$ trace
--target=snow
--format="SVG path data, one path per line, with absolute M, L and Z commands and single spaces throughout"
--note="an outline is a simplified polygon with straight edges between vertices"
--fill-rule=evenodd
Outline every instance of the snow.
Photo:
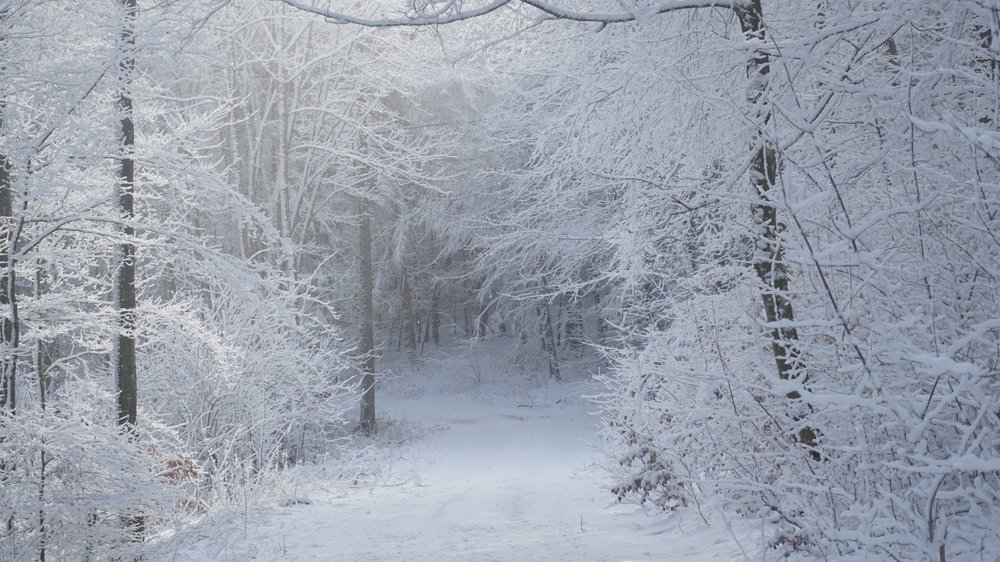
M 462 362 L 449 364 L 458 375 L 435 376 L 432 369 L 405 373 L 384 385 L 378 403 L 384 436 L 359 454 L 371 467 L 352 476 L 343 459 L 288 473 L 287 479 L 302 482 L 284 496 L 238 513 L 216 516 L 179 534 L 163 559 L 195 561 L 297 560 L 363 561 L 368 560 L 606 560 L 623 561 L 743 559 L 741 547 L 760 543 L 760 529 L 744 528 L 733 536 L 722 523 L 707 527 L 694 512 L 671 514 L 614 501 L 598 448 L 598 420 L 591 404 L 579 396 L 595 389 L 586 382 L 555 383 L 533 378 L 518 389 L 497 381 L 478 382 L 462 374 Z M 476 359 L 488 369 L 497 367 L 500 358 L 488 355 Z

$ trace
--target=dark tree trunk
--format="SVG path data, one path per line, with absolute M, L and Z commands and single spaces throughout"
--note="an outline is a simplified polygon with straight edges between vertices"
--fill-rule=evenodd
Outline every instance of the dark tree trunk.
M 39 403 L 42 410 L 46 409 L 47 402 L 48 386 L 49 382 L 47 373 L 49 366 L 52 362 L 50 350 L 53 346 L 53 343 L 47 343 L 40 337 L 36 340 L 35 349 L 35 368 L 38 378 Z M 44 260 L 39 260 L 35 275 L 34 292 L 34 299 L 40 299 L 47 287 L 46 277 L 43 272 L 45 265 Z
M 361 430 L 366 434 L 373 434 L 376 430 L 375 405 L 375 360 L 374 337 L 374 308 L 373 304 L 374 278 L 372 251 L 372 219 L 373 211 L 371 202 L 365 200 L 361 201 L 359 237 L 360 247 L 360 267 L 359 274 L 360 288 L 359 305 L 361 317 L 360 336 L 360 351 L 362 355 L 362 398 L 360 412 Z
M 420 354 L 424 354 L 423 353 L 426 344 L 430 339 L 430 335 L 431 323 L 430 321 L 431 311 L 432 310 L 428 309 L 423 326 L 423 334 L 421 335 L 418 334 L 420 342 Z
M 16 379 L 19 339 L 19 322 L 15 286 L 14 252 L 16 223 L 13 215 L 12 164 L 5 150 L 0 156 L 0 316 L 0 410 L 0 425 L 5 424 L 7 416 L 15 416 L 17 407 Z M 11 14 L 11 6 L 0 7 L 0 24 L 5 32 L 0 32 L 0 45 L 6 42 L 7 19 Z M 0 458 L 0 475 L 5 477 L 16 468 L 12 459 Z M 0 96 L 0 135 L 6 134 L 6 100 Z M 7 533 L 13 533 L 15 523 L 13 509 L 5 517 L 4 527 Z M 0 76 L 5 75 L 6 65 L 0 60 Z
M 435 345 L 440 345 L 440 334 L 441 314 L 439 308 L 439 292 L 436 284 L 432 289 L 429 319 L 431 338 Z
M 3 316 L 0 322 L 0 346 L 2 346 L 2 356 L 0 364 L 0 415 L 9 414 L 13 415 L 16 410 L 16 386 L 17 340 L 15 280 L 14 264 L 12 258 L 15 227 L 13 213 L 11 177 L 11 164 L 6 154 L 0 154 L 0 306 Z M 3 113 L 5 104 L 0 103 L 0 132 L 4 127 Z
M 45 562 L 47 554 L 48 528 L 45 508 L 46 490 L 47 465 L 51 459 L 43 449 L 40 453 L 40 458 L 38 482 L 38 504 L 37 525 L 39 540 L 37 559 L 40 562 Z M 35 368 L 38 378 L 38 387 L 39 405 L 42 410 L 46 410 L 49 383 L 47 373 L 49 367 L 52 363 L 50 349 L 55 346 L 51 343 L 47 343 L 39 337 L 36 342 L 35 353 Z M 40 299 L 47 287 L 46 279 L 44 273 L 45 261 L 39 260 L 35 274 L 34 287 L 34 299 Z
M 773 193 L 781 166 L 776 148 L 763 129 L 772 118 L 772 111 L 766 100 L 771 61 L 769 54 L 763 50 L 765 30 L 760 0 L 752 0 L 745 6 L 734 8 L 746 38 L 758 48 L 748 64 L 747 70 L 750 83 L 747 96 L 754 112 L 754 120 L 759 124 L 752 145 L 754 152 L 750 170 L 751 185 L 758 199 L 750 208 L 757 227 L 757 236 L 753 267 L 764 287 L 762 297 L 766 318 L 769 324 L 783 326 L 770 328 L 771 346 L 779 378 L 783 380 L 800 380 L 804 384 L 807 379 L 806 370 L 800 359 L 798 347 L 799 337 L 794 324 L 795 317 L 792 302 L 787 298 L 789 281 L 780 243 L 780 228 Z M 810 427 L 802 427 L 798 433 L 799 440 L 810 448 L 816 445 L 816 434 Z M 790 400 L 798 400 L 802 397 L 796 390 L 786 394 Z
M 550 377 L 561 380 L 553 325 L 552 323 L 549 303 L 541 304 L 541 316 L 540 321 L 543 334 L 543 345 L 546 355 Z
M 16 413 L 16 378 L 18 335 L 16 320 L 16 305 L 14 264 L 12 260 L 15 224 L 13 213 L 12 178 L 11 170 L 12 166 L 7 154 L 3 152 L 0 156 L 0 313 L 3 317 L 0 321 L 0 380 L 0 416 Z M 6 101 L 0 98 L 0 134 L 6 134 Z M 10 14 L 8 6 L 0 10 L 0 21 L 6 30 L 6 21 Z M 6 43 L 6 35 L 0 35 L 0 44 Z M 1 76 L 6 68 L 0 68 Z
M 117 187 L 121 217 L 124 223 L 120 262 L 115 283 L 120 322 L 116 361 L 118 401 L 118 423 L 131 440 L 138 437 L 136 428 L 137 416 L 136 308 L 134 227 L 132 223 L 135 215 L 133 197 L 135 181 L 135 162 L 134 158 L 135 136 L 131 82 L 135 64 L 135 29 L 137 13 L 137 0 L 119 0 L 122 16 L 122 23 L 120 39 L 119 88 L 118 109 L 121 115 L 120 128 L 120 149 L 122 158 Z M 124 516 L 123 521 L 133 540 L 141 541 L 144 534 L 145 522 L 141 514 L 129 514 Z
M 404 264 L 401 268 L 401 298 L 403 330 L 403 336 L 405 339 L 405 348 L 412 359 L 415 354 L 417 347 L 417 338 L 415 318 L 413 307 L 413 298 L 407 268 Z
M 596 334 L 597 344 L 602 346 L 607 345 L 607 324 L 604 315 L 603 307 L 600 294 L 600 290 L 594 290 L 594 306 L 596 326 Z
M 488 330 L 490 310 L 490 303 L 485 304 L 480 306 L 480 311 L 477 317 L 476 337 L 485 338 L 488 334 Z
M 557 299 L 557 305 L 555 317 L 555 325 L 554 330 L 556 347 L 563 347 L 564 343 L 562 338 L 564 326 L 563 325 L 563 300 L 564 300 L 561 294 Z
M 578 298 L 574 297 L 566 302 L 565 311 L 565 346 L 573 351 L 577 357 L 582 356 L 584 341 L 584 326 L 581 306 Z
M 119 65 L 120 79 L 118 106 L 121 116 L 120 126 L 122 159 L 118 183 L 120 212 L 125 225 L 123 229 L 124 240 L 121 247 L 121 262 L 117 273 L 116 288 L 118 300 L 120 327 L 117 350 L 118 423 L 134 434 L 137 417 L 136 310 L 134 230 L 131 222 L 134 218 L 134 205 L 133 196 L 135 177 L 133 104 L 130 89 L 135 62 L 133 50 L 135 45 L 135 22 L 137 11 L 137 0 L 119 0 L 123 14 L 123 24 L 121 32 L 122 59 Z

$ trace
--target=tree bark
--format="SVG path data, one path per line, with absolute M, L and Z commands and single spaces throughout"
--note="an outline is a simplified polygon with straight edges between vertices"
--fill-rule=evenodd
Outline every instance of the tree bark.
M 543 333 L 543 346 L 545 349 L 550 377 L 560 381 L 561 375 L 559 367 L 556 344 L 549 303 L 546 302 L 541 305 L 541 326 Z
M 412 360 L 415 356 L 417 347 L 417 338 L 415 318 L 413 307 L 413 302 L 412 291 L 409 280 L 409 275 L 405 264 L 401 266 L 401 303 L 402 309 L 403 335 L 405 338 L 405 348 Z
M 373 304 L 374 278 L 372 251 L 372 217 L 373 211 L 371 202 L 363 200 L 360 205 L 360 225 L 359 229 L 360 259 L 359 279 L 360 283 L 360 301 L 359 306 L 361 315 L 360 338 L 360 351 L 362 355 L 362 398 L 360 412 L 361 431 L 368 435 L 373 434 L 376 430 L 375 405 L 375 360 L 374 337 L 374 308 Z
M 440 333 L 441 315 L 439 307 L 439 291 L 436 285 L 432 289 L 429 319 L 432 340 L 435 345 L 440 345 Z
M 131 94 L 131 79 L 134 68 L 135 24 L 137 12 L 137 0 L 119 0 L 123 15 L 121 37 L 122 59 L 119 64 L 119 76 L 120 80 L 118 106 L 121 116 L 120 127 L 122 160 L 118 181 L 118 196 L 121 215 L 125 225 L 123 229 L 124 240 L 121 246 L 121 261 L 115 285 L 118 301 L 120 329 L 117 350 L 118 423 L 134 434 L 137 417 L 136 330 L 135 249 L 132 241 L 135 233 L 131 222 L 134 218 L 134 200 L 133 196 L 135 179 L 133 101 Z
M 804 384 L 808 378 L 798 348 L 799 337 L 794 324 L 795 316 L 792 304 L 787 297 L 789 281 L 779 237 L 781 226 L 777 218 L 777 209 L 773 202 L 773 192 L 781 165 L 775 145 L 767 136 L 764 128 L 774 116 L 766 97 L 770 72 L 771 58 L 767 52 L 758 48 L 748 64 L 747 70 L 750 81 L 747 97 L 755 113 L 753 120 L 759 124 L 752 143 L 754 152 L 750 169 L 750 183 L 759 200 L 751 205 L 751 213 L 757 227 L 757 236 L 753 267 L 764 287 L 762 298 L 767 322 L 771 325 L 781 324 L 769 330 L 772 351 L 775 361 L 778 375 L 781 380 L 800 380 Z M 739 20 L 742 32 L 751 44 L 763 45 L 766 39 L 761 0 L 752 0 L 746 5 L 733 8 Z M 816 434 L 810 427 L 802 427 L 798 433 L 799 441 L 810 447 L 816 446 Z M 790 400 L 799 400 L 802 396 L 794 390 L 786 394 Z
M 114 285 L 119 315 L 119 333 L 117 345 L 117 356 L 115 360 L 118 397 L 118 424 L 130 439 L 137 439 L 137 409 L 136 308 L 134 228 L 132 222 L 135 216 L 134 207 L 135 163 L 134 157 L 135 133 L 133 118 L 132 78 L 135 66 L 135 31 L 137 12 L 137 0 L 119 0 L 122 17 L 119 51 L 119 73 L 118 110 L 121 116 L 120 125 L 120 144 L 121 164 L 117 185 L 119 209 L 124 225 L 122 230 L 121 259 Z M 145 521 L 143 515 L 133 512 L 123 516 L 123 523 L 134 541 L 141 542 L 145 529 Z
M 581 306 L 578 297 L 571 297 L 566 303 L 565 307 L 566 311 L 564 324 L 565 330 L 565 347 L 572 350 L 577 357 L 581 357 L 585 340 L 583 318 Z
M 488 334 L 488 326 L 491 303 L 488 302 L 479 306 L 480 311 L 477 316 L 475 332 L 476 337 L 481 338 L 485 338 Z
M 16 379 L 18 336 L 16 321 L 16 301 L 14 264 L 12 258 L 15 227 L 13 213 L 12 178 L 11 169 L 13 164 L 3 150 L 0 154 L 0 310 L 3 316 L 0 322 L 0 354 L 0 416 L 8 414 L 13 415 L 16 411 Z M 0 134 L 6 134 L 6 101 L 0 98 Z M 0 20 L 6 30 L 6 21 L 9 16 L 9 8 L 5 7 L 0 12 Z M 6 35 L 0 35 L 0 43 L 6 43 Z M 4 74 L 4 69 L 0 67 L 0 74 Z
M 600 289 L 594 291 L 593 295 L 594 299 L 594 305 L 596 328 L 596 332 L 597 344 L 601 346 L 607 345 L 607 322 L 604 317 L 604 310 L 600 294 Z
M 41 409 L 45 411 L 47 404 L 47 398 L 48 386 L 47 373 L 51 360 L 49 351 L 51 344 L 47 343 L 40 337 L 36 340 L 34 353 L 35 357 L 35 369 L 38 379 L 39 404 Z M 47 284 L 43 271 L 46 264 L 44 260 L 38 260 L 34 283 L 34 297 L 36 301 L 40 300 L 43 293 L 47 288 Z
M 14 264 L 12 258 L 14 226 L 12 191 L 11 163 L 6 154 L 0 154 L 0 306 L 3 316 L 0 322 L 0 345 L 2 349 L 0 372 L 0 415 L 9 414 L 13 415 L 16 411 L 17 328 L 15 320 L 16 305 Z M 5 126 L 4 116 L 5 104 L 0 100 L 0 132 Z

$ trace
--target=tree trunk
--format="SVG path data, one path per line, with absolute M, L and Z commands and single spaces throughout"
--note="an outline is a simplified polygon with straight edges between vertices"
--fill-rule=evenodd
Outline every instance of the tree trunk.
M 19 339 L 19 324 L 16 294 L 14 248 L 16 241 L 15 234 L 16 228 L 13 213 L 12 164 L 5 150 L 0 156 L 0 313 L 3 317 L 0 321 L 0 383 L 0 425 L 5 424 L 7 416 L 14 416 L 17 409 L 16 380 Z M 16 469 L 13 459 L 0 458 L 0 476 L 6 477 Z M 6 100 L 0 96 L 0 135 L 6 135 Z M 7 20 L 11 13 L 11 6 L 4 6 L 0 11 L 0 23 L 5 31 L 9 29 Z M 4 528 L 8 535 L 14 531 L 14 510 L 5 515 Z M 4 32 L 0 37 L 0 44 L 5 43 L 7 38 Z M 5 65 L 0 68 L 0 76 L 5 75 Z M 0 444 L 5 439 L 0 434 Z
M 420 348 L 419 353 L 422 355 L 427 342 L 430 340 L 431 323 L 430 321 L 431 311 L 432 310 L 428 309 L 423 327 L 423 332 L 422 336 L 418 334 L 420 342 Z
M 480 306 L 480 311 L 477 317 L 476 332 L 476 336 L 479 338 L 485 338 L 488 334 L 488 326 L 490 311 L 490 303 L 485 304 Z
M 49 349 L 52 344 L 48 344 L 39 336 L 36 341 L 34 353 L 35 355 L 35 369 L 38 379 L 39 403 L 41 409 L 45 411 L 47 404 L 47 399 L 48 385 L 47 374 L 48 368 L 51 363 Z M 35 274 L 34 287 L 34 297 L 36 301 L 40 300 L 43 293 L 47 288 L 47 285 L 43 271 L 45 264 L 45 260 L 39 260 Z
M 16 413 L 16 383 L 17 341 L 15 280 L 14 263 L 12 259 L 15 227 L 13 213 L 13 208 L 11 162 L 4 152 L 0 157 L 0 312 L 2 316 L 0 323 L 0 399 L 0 417 Z M 6 134 L 6 99 L 0 99 L 0 134 Z M 6 21 L 10 14 L 8 6 L 0 10 L 0 22 L 7 28 Z M 6 43 L 6 35 L 0 35 L 0 43 Z M 1 76 L 5 69 L 0 69 Z
M 561 294 L 557 299 L 557 305 L 555 317 L 556 317 L 554 330 L 556 347 L 563 347 L 564 343 L 562 338 L 563 332 L 563 316 L 564 318 L 563 309 L 563 297 Z
M 466 299 L 466 301 L 463 305 L 463 330 L 466 337 L 472 337 L 474 336 L 471 325 L 470 305 L 470 301 Z
M 363 200 L 360 205 L 360 226 L 359 230 L 360 254 L 360 301 L 359 305 L 361 316 L 360 339 L 360 351 L 362 355 L 362 399 L 360 413 L 362 431 L 369 436 L 376 431 L 375 407 L 375 360 L 374 337 L 374 308 L 373 304 L 374 278 L 372 251 L 372 217 L 373 211 L 371 202 Z
M 440 345 L 440 334 L 441 314 L 439 308 L 439 292 L 436 285 L 432 287 L 432 292 L 429 319 L 431 334 L 431 339 L 435 345 Z
M 565 346 L 573 351 L 577 357 L 581 357 L 585 338 L 582 311 L 578 297 L 572 297 L 566 304 L 565 325 Z
M 551 320 L 551 316 L 549 303 L 546 302 L 541 305 L 541 326 L 543 333 L 543 346 L 545 349 L 550 377 L 560 381 L 561 377 L 559 366 L 553 325 Z
M 115 281 L 115 288 L 120 321 L 116 363 L 118 400 L 118 424 L 127 433 L 129 440 L 137 438 L 136 304 L 134 228 L 132 224 L 135 215 L 133 197 L 135 179 L 133 101 L 131 94 L 131 82 L 135 64 L 134 52 L 137 9 L 137 0 L 119 0 L 122 13 L 122 23 L 120 39 L 119 88 L 118 109 L 121 115 L 120 126 L 120 140 L 121 166 L 117 186 L 121 217 L 124 222 L 121 260 Z M 141 541 L 144 534 L 145 521 L 143 516 L 138 514 L 127 514 L 122 519 L 133 540 Z
M 600 290 L 595 290 L 593 295 L 594 297 L 594 305 L 596 328 L 596 336 L 597 344 L 601 346 L 607 345 L 607 323 L 604 317 L 604 312 L 600 294 Z
M 747 98 L 756 114 L 752 116 L 760 128 L 755 132 L 752 144 L 754 151 L 750 169 L 750 183 L 759 199 L 751 207 L 752 217 L 756 224 L 758 236 L 753 260 L 755 272 L 764 285 L 762 297 L 767 323 L 783 325 L 770 328 L 771 346 L 779 378 L 783 380 L 800 380 L 804 384 L 808 377 L 799 356 L 797 330 L 794 326 L 795 315 L 792 304 L 787 297 L 789 281 L 779 238 L 780 231 L 773 191 L 781 166 L 776 148 L 763 129 L 772 118 L 772 110 L 766 98 L 771 60 L 769 54 L 759 49 L 748 63 L 747 71 L 750 82 Z M 762 46 L 766 39 L 760 0 L 751 0 L 747 5 L 733 8 L 740 22 L 742 30 L 749 42 Z M 798 433 L 799 440 L 810 448 L 816 445 L 816 434 L 810 427 L 802 427 Z M 786 394 L 790 400 L 798 400 L 802 397 L 796 390 Z
M 122 218 L 125 223 L 123 230 L 124 240 L 121 246 L 121 261 L 117 274 L 115 286 L 118 301 L 120 328 L 117 350 L 118 423 L 134 434 L 137 417 L 136 336 L 135 248 L 133 243 L 134 229 L 131 222 L 134 218 L 134 207 L 133 194 L 135 178 L 133 104 L 130 85 L 135 62 L 133 50 L 135 45 L 135 22 L 137 11 L 137 0 L 119 0 L 123 14 L 121 34 L 122 59 L 119 64 L 120 84 L 118 107 L 121 114 L 120 135 L 122 160 L 118 182 L 118 199 Z
M 0 370 L 0 415 L 15 414 L 16 408 L 17 327 L 15 321 L 16 313 L 15 276 L 14 263 L 12 259 L 14 227 L 11 178 L 11 164 L 6 154 L 0 154 L 0 306 L 3 316 L 0 326 L 0 344 L 2 351 Z M 6 106 L 0 101 L 0 132 L 5 125 L 3 115 Z
M 40 459 L 38 481 L 38 497 L 37 530 L 39 537 L 37 558 L 38 562 L 45 562 L 47 553 L 48 529 L 45 509 L 47 465 L 50 459 L 43 448 L 40 454 Z M 39 406 L 42 411 L 46 410 L 48 389 L 47 372 L 50 362 L 47 350 L 48 346 L 40 336 L 35 343 L 35 369 L 38 379 Z M 43 271 L 45 264 L 44 260 L 39 260 L 35 274 L 34 285 L 34 297 L 36 301 L 40 299 L 45 289 L 45 281 Z
M 415 319 L 412 294 L 407 268 L 404 264 L 401 268 L 401 294 L 402 316 L 403 328 L 405 340 L 405 348 L 411 359 L 415 357 L 417 346 L 417 339 Z

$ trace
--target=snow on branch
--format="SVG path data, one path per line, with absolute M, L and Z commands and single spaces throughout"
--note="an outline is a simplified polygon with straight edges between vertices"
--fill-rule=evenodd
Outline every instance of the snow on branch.
M 297 9 L 322 16 L 332 23 L 354 24 L 369 27 L 401 27 L 442 25 L 481 17 L 509 5 L 524 4 L 544 13 L 543 19 L 555 19 L 608 24 L 613 23 L 640 22 L 663 13 L 694 9 L 715 8 L 739 9 L 747 7 L 750 2 L 734 0 L 679 0 L 655 3 L 639 8 L 615 12 L 597 12 L 581 11 L 539 0 L 493 0 L 477 7 L 468 8 L 459 0 L 450 0 L 440 3 L 431 3 L 396 17 L 364 17 L 332 9 L 318 7 L 307 1 L 295 0 L 279 0 Z M 425 9 L 432 4 L 433 10 Z

